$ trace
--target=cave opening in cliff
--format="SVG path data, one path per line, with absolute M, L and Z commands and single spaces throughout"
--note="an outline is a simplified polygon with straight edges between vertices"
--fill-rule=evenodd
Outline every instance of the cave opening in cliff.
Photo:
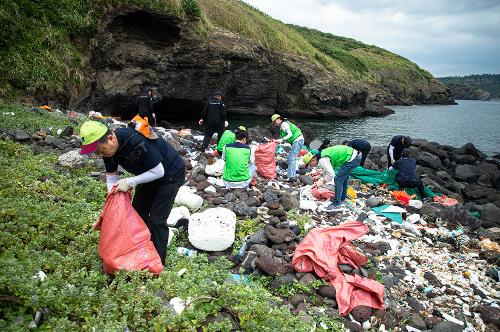
M 157 122 L 164 120 L 168 122 L 173 121 L 198 120 L 200 117 L 204 105 L 204 101 L 196 101 L 187 99 L 177 98 L 162 98 L 162 99 L 154 103 L 154 107 L 157 120 Z

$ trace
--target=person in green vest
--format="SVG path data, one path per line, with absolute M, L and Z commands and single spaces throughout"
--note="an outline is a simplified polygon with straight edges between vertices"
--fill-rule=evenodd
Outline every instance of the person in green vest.
M 325 172 L 333 177 L 334 181 L 335 195 L 332 199 L 332 203 L 324 209 L 328 212 L 338 211 L 342 209 L 342 204 L 347 198 L 348 179 L 353 170 L 360 165 L 361 159 L 361 154 L 356 150 L 351 147 L 340 145 L 336 145 L 322 150 L 319 156 L 309 152 L 302 158 L 305 165 L 312 167 L 319 165 Z
M 235 143 L 236 140 L 235 135 L 236 130 L 225 130 L 222 135 L 216 147 L 217 152 L 219 156 L 222 156 L 224 147 L 228 144 Z M 246 131 L 246 128 L 243 126 L 239 126 L 237 130 L 241 130 Z
M 222 157 L 225 161 L 225 163 L 222 177 L 225 185 L 228 188 L 247 188 L 252 180 L 256 169 L 253 152 L 247 144 L 247 131 L 239 129 L 235 133 L 235 142 L 226 145 L 223 149 Z
M 288 163 L 287 176 L 289 181 L 297 181 L 297 173 L 296 163 L 297 157 L 300 151 L 304 145 L 304 138 L 300 129 L 296 125 L 289 121 L 284 121 L 279 114 L 274 114 L 271 118 L 273 125 L 279 127 L 279 132 L 282 139 L 278 139 L 278 142 L 286 142 L 292 145 L 291 151 L 288 156 Z

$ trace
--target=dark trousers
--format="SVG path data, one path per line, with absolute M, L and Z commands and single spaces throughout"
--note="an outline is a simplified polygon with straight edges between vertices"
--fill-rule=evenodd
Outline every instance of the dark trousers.
M 361 158 L 359 154 L 351 161 L 346 163 L 336 172 L 334 180 L 335 184 L 335 196 L 330 200 L 336 205 L 337 205 L 345 201 L 347 197 L 348 181 L 350 175 L 354 169 L 360 165 Z
M 369 143 L 365 148 L 359 151 L 362 155 L 360 165 L 362 167 L 364 167 L 367 157 L 371 150 L 371 146 Z
M 408 188 L 417 188 L 421 199 L 425 198 L 426 195 L 425 194 L 424 186 L 421 180 L 407 181 L 409 180 L 399 180 L 397 179 L 396 181 L 401 189 Z
M 169 234 L 169 230 L 166 222 L 173 206 L 174 200 L 180 187 L 184 183 L 185 177 L 185 172 L 183 168 L 179 173 L 174 176 L 169 178 L 138 185 L 136 188 L 132 203 L 134 208 L 145 222 L 151 234 L 151 239 L 161 259 L 162 264 L 165 265 L 166 252 Z
M 202 150 L 208 149 L 207 148 L 214 133 L 218 133 L 217 143 L 218 143 L 222 135 L 224 128 L 224 124 L 222 123 L 207 123 L 206 126 L 205 134 L 202 145 Z

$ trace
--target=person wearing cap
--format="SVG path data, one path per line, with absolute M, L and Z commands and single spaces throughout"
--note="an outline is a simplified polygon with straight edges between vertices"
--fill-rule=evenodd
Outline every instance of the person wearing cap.
M 409 136 L 397 135 L 391 139 L 389 146 L 388 145 L 387 149 L 388 168 L 390 168 L 394 162 L 400 159 L 402 150 L 411 146 L 412 140 Z
M 132 203 L 134 208 L 145 222 L 151 232 L 151 239 L 164 265 L 169 232 L 166 222 L 172 208 L 178 189 L 184 182 L 185 178 L 184 161 L 173 147 L 162 138 L 152 139 L 147 138 L 133 128 L 119 128 L 112 131 L 103 124 L 96 121 L 87 121 L 81 126 L 80 135 L 82 142 L 81 154 L 87 154 L 94 153 L 104 159 L 108 192 L 117 191 L 128 191 L 132 186 L 136 188 Z M 118 165 L 135 176 L 120 179 L 118 172 Z
M 416 160 L 410 157 L 410 149 L 403 149 L 401 153 L 401 158 L 395 161 L 392 167 L 398 171 L 395 177 L 396 181 L 401 189 L 408 188 L 417 188 L 421 199 L 426 198 L 423 182 L 416 176 Z
M 223 149 L 222 157 L 225 161 L 224 169 L 222 178 L 226 187 L 229 188 L 247 188 L 252 180 L 256 169 L 254 162 L 254 156 L 253 152 L 247 144 L 247 138 L 248 138 L 246 130 L 237 129 L 235 133 L 235 142 L 226 145 Z
M 202 151 L 206 150 L 214 133 L 218 134 L 217 143 L 218 144 L 222 136 L 224 128 L 228 126 L 227 117 L 224 104 L 222 101 L 222 96 L 221 92 L 217 91 L 211 99 L 206 103 L 201 115 L 201 119 L 199 120 L 199 124 L 201 127 L 204 123 L 206 127 L 205 134 L 202 145 Z
M 278 139 L 278 142 L 286 142 L 292 145 L 291 150 L 288 155 L 288 163 L 287 176 L 289 181 L 295 181 L 297 178 L 296 160 L 299 153 L 304 144 L 304 138 L 300 129 L 296 125 L 289 121 L 284 121 L 279 114 L 273 114 L 271 120 L 273 125 L 279 127 L 279 132 L 282 139 Z
M 222 156 L 224 147 L 228 144 L 235 143 L 236 139 L 235 136 L 236 130 L 225 130 L 222 135 L 216 147 L 217 152 L 219 156 Z M 243 126 L 239 126 L 237 130 L 241 130 L 246 131 L 246 128 Z
M 149 87 L 144 87 L 142 92 L 137 99 L 138 109 L 138 113 L 140 117 L 145 118 L 147 117 L 148 123 L 151 125 L 156 125 L 156 119 L 154 111 L 153 100 L 153 89 Z
M 303 157 L 303 161 L 305 165 L 312 167 L 319 165 L 324 171 L 334 179 L 334 188 L 335 195 L 332 199 L 332 203 L 324 209 L 328 212 L 337 211 L 341 209 L 341 204 L 347 199 L 348 180 L 350 175 L 355 168 L 359 166 L 361 159 L 360 153 L 351 147 L 343 145 L 337 145 L 324 149 L 321 153 L 318 160 L 318 156 L 310 152 Z
M 358 138 L 350 141 L 346 140 L 341 144 L 349 146 L 361 153 L 362 157 L 361 158 L 360 167 L 364 167 L 367 157 L 371 150 L 371 146 L 369 142 L 367 140 Z

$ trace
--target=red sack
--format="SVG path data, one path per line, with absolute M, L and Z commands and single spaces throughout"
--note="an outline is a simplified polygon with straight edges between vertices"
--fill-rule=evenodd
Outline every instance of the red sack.
M 269 179 L 273 179 L 277 177 L 276 169 L 275 154 L 278 143 L 275 141 L 271 141 L 270 143 L 260 144 L 255 151 L 255 162 L 258 174 L 263 177 Z
M 163 271 L 163 266 L 160 258 L 151 240 L 151 235 L 146 225 L 142 219 L 132 206 L 130 193 L 120 192 L 108 194 L 104 208 L 94 228 L 101 231 L 99 242 L 98 251 L 103 263 L 104 272 L 111 274 L 120 269 L 131 270 L 146 270 L 158 275 Z
M 334 192 L 331 191 L 331 190 L 324 188 L 313 187 L 311 190 L 312 195 L 316 198 L 320 200 L 325 200 L 330 199 L 335 196 Z

